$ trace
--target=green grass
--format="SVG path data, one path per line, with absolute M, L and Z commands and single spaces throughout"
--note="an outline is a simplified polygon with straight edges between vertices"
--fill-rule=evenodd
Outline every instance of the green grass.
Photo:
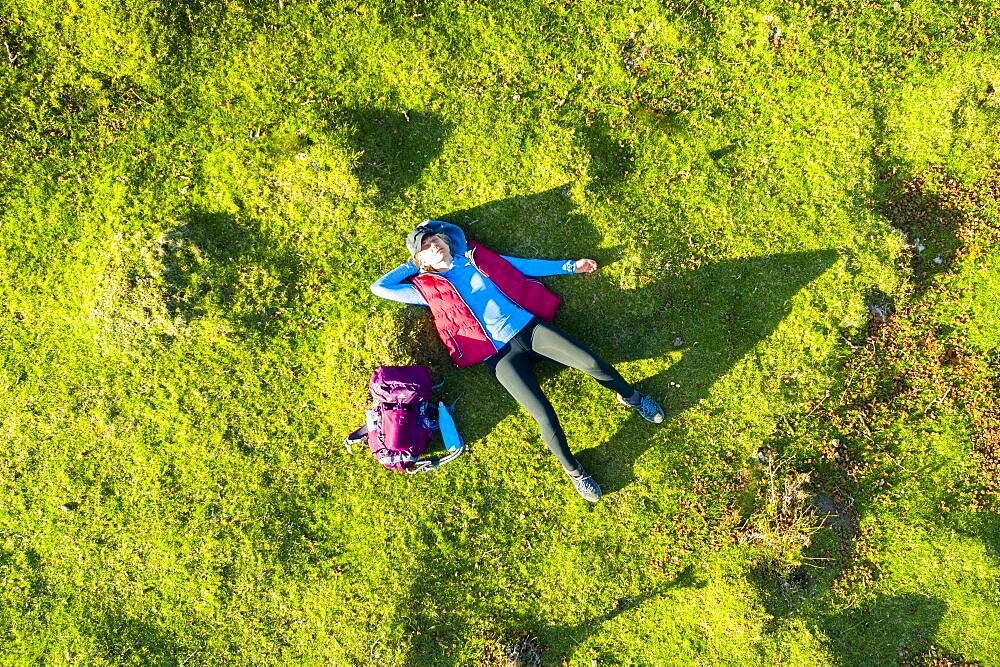
M 0 349 L 0 663 L 15 665 L 503 664 L 503 648 L 528 637 L 547 664 L 929 664 L 932 655 L 1000 665 L 997 408 L 1000 64 L 996 7 L 982 0 L 768 3 L 382 3 L 21 0 L 0 5 Z M 596 507 L 579 500 L 529 418 L 481 368 L 453 369 L 423 310 L 380 301 L 367 286 L 405 258 L 404 234 L 425 218 L 445 218 L 506 255 L 598 259 L 598 274 L 545 280 L 565 300 L 555 323 L 588 343 L 666 405 L 667 421 L 657 428 L 622 410 L 605 390 L 573 371 L 542 366 L 543 384 L 579 457 L 607 492 Z M 471 453 L 430 476 L 395 476 L 339 444 L 362 417 L 371 370 L 389 363 L 427 363 L 452 401 Z M 798 524 L 769 502 L 760 451 L 777 455 L 779 481 L 809 473 L 802 507 L 819 506 Z M 890 325 L 873 331 L 870 304 L 892 305 Z M 776 561 L 754 532 L 795 546 Z M 794 541 L 833 507 L 836 515 L 804 545 Z

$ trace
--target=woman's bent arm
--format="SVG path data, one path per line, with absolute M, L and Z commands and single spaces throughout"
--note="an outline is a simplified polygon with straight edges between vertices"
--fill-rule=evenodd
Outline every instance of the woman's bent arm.
M 402 282 L 420 272 L 412 261 L 398 266 L 381 277 L 371 285 L 371 291 L 378 297 L 413 305 L 428 305 L 417 289 L 411 284 Z

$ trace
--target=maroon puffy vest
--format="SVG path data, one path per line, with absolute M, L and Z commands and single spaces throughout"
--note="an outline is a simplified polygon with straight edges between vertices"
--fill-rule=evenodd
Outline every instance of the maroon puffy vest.
M 455 287 L 443 276 L 433 273 L 421 273 L 413 278 L 413 283 L 429 305 L 438 334 L 455 365 L 460 368 L 474 365 L 493 355 L 497 350 L 484 328 L 461 297 Z M 510 300 L 541 319 L 551 322 L 560 303 L 560 298 L 554 294 L 538 281 L 526 277 L 505 259 L 484 246 L 469 240 L 467 256 L 476 269 L 490 280 Z

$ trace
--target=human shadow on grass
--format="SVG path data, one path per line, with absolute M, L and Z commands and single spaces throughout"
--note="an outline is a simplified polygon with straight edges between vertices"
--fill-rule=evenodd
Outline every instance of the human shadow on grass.
M 773 332 L 791 310 L 791 300 L 800 290 L 832 266 L 838 254 L 829 249 L 705 263 L 694 269 L 670 274 L 651 268 L 647 285 L 626 292 L 601 274 L 547 279 L 550 287 L 566 298 L 554 322 L 613 364 L 643 360 L 667 360 L 672 353 L 681 353 L 680 361 L 647 378 L 625 377 L 662 401 L 666 422 L 708 395 L 712 385 Z M 614 261 L 617 250 L 600 250 L 596 231 L 575 209 L 564 186 L 535 195 L 516 197 L 441 217 L 464 227 L 467 235 L 509 255 L 562 258 L 594 257 L 601 265 Z M 634 412 L 609 443 L 581 450 L 569 443 L 577 456 L 608 493 L 619 490 L 633 479 L 635 461 L 649 449 L 653 427 Z M 482 410 L 462 424 L 470 441 L 483 437 L 518 406 L 495 381 L 476 377 L 476 386 L 489 385 L 498 409 Z M 543 377 L 562 366 L 542 361 Z M 609 394 L 608 411 L 622 409 Z M 420 348 L 435 346 L 426 334 Z
M 286 312 L 294 308 L 300 296 L 301 261 L 292 250 L 284 248 L 280 240 L 265 232 L 257 221 L 241 215 L 194 210 L 183 223 L 163 236 L 160 243 L 166 308 L 172 317 L 190 321 L 218 311 L 245 335 L 261 332 L 272 333 L 279 327 Z
M 643 359 L 663 359 L 668 353 L 680 352 L 681 360 L 641 381 L 638 377 L 640 389 L 661 399 L 667 421 L 708 396 L 713 385 L 773 333 L 791 311 L 791 301 L 798 292 L 832 266 L 838 256 L 835 251 L 817 250 L 712 262 L 636 290 L 597 314 L 599 319 L 610 324 L 613 347 L 607 350 L 606 338 L 595 345 L 612 364 Z M 583 463 L 601 471 L 602 486 L 611 493 L 632 481 L 635 463 L 651 445 L 650 430 L 655 428 L 633 412 L 627 422 L 606 445 L 583 450 L 577 454 Z M 747 398 L 756 389 L 746 386 Z
M 687 271 L 677 271 L 626 292 L 601 275 L 549 278 L 548 284 L 566 299 L 556 322 L 614 364 L 648 359 L 663 360 L 663 370 L 648 378 L 625 377 L 663 400 L 668 421 L 707 395 L 713 384 L 771 334 L 789 313 L 793 296 L 835 263 L 835 251 L 818 250 L 708 263 Z M 476 544 L 474 554 L 437 564 L 438 536 L 427 533 L 425 563 L 401 612 L 414 619 L 424 619 L 422 599 L 440 598 L 431 591 L 454 587 L 456 579 L 469 588 L 468 595 L 455 594 L 464 606 L 436 611 L 434 623 L 415 620 L 412 664 L 452 664 L 455 660 L 439 650 L 467 636 L 469 618 L 498 617 L 488 600 L 501 599 L 513 582 L 498 583 L 477 573 L 482 565 L 479 553 L 491 546 L 492 535 L 518 534 L 522 528 L 509 516 L 497 512 L 490 520 L 480 516 L 474 525 L 484 527 L 462 536 L 463 543 Z M 516 197 L 440 217 L 464 227 L 468 236 L 511 256 L 562 258 L 591 256 L 604 265 L 617 259 L 618 249 L 598 250 L 600 238 L 584 216 L 577 214 L 565 186 L 534 195 Z M 606 443 L 575 453 L 610 494 L 633 481 L 635 462 L 652 446 L 655 427 L 631 412 L 622 428 Z M 473 443 L 493 430 L 498 422 L 519 409 L 515 403 L 482 367 L 461 371 L 460 390 L 475 394 L 469 402 L 490 408 L 458 414 L 467 441 Z M 618 608 L 582 624 L 565 627 L 535 618 L 499 619 L 498 626 L 534 632 L 542 642 L 563 652 L 619 613 L 639 607 L 653 595 L 619 601 Z M 447 363 L 433 330 L 426 327 L 418 342 L 417 362 Z M 545 363 L 538 374 L 543 380 L 563 367 Z M 608 395 L 608 410 L 624 410 Z M 680 361 L 666 367 L 672 353 L 681 353 Z M 448 549 L 454 553 L 468 553 L 468 549 Z M 671 393 L 670 382 L 682 386 Z M 563 424 L 572 417 L 562 414 Z M 435 573 L 448 571 L 447 578 Z

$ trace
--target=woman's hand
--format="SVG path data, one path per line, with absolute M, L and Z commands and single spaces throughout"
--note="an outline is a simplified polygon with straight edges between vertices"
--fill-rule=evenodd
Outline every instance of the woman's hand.
M 597 270 L 598 266 L 597 262 L 594 259 L 580 259 L 575 262 L 575 273 L 591 273 Z

